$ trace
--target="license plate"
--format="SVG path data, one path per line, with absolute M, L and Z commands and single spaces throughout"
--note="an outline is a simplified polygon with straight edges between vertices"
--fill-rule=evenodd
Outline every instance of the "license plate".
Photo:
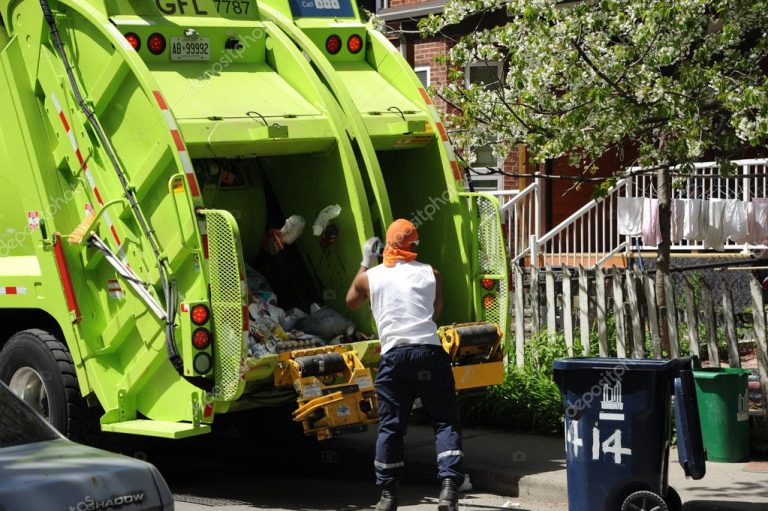
M 206 37 L 171 37 L 171 60 L 176 61 L 206 61 L 210 60 L 210 38 Z

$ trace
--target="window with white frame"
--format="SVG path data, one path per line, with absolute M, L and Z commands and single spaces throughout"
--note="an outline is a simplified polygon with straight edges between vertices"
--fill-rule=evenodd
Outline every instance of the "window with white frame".
M 472 173 L 471 178 L 472 185 L 475 192 L 486 192 L 504 190 L 503 176 L 502 174 L 478 175 Z
M 501 87 L 502 71 L 502 64 L 497 61 L 481 61 L 468 64 L 465 70 L 465 76 L 466 86 L 475 85 L 481 85 L 487 89 L 493 90 Z M 485 174 L 502 166 L 503 160 L 494 156 L 491 146 L 483 146 L 475 149 L 475 158 L 471 163 L 472 168 L 477 170 L 479 174 Z M 473 176 L 473 184 L 476 191 L 492 191 L 504 189 L 503 176 L 499 174 L 492 175 L 481 175 Z
M 430 85 L 430 66 L 418 66 L 414 68 L 414 70 L 417 76 L 425 88 Z
M 481 84 L 487 89 L 497 89 L 501 87 L 502 81 L 502 64 L 498 61 L 479 61 L 468 64 L 465 70 L 465 79 L 467 88 L 472 84 Z

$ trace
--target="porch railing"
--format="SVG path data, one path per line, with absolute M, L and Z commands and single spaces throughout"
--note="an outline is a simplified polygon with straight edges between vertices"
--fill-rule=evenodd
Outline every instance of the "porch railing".
M 509 258 L 513 264 L 540 266 L 574 266 L 594 267 L 603 265 L 614 256 L 634 250 L 643 251 L 656 251 L 656 246 L 644 245 L 641 237 L 619 234 L 617 223 L 617 203 L 619 197 L 656 198 L 656 174 L 639 174 L 619 180 L 604 197 L 590 201 L 548 232 L 542 232 L 542 204 L 543 178 L 539 178 L 522 190 L 494 192 L 501 204 L 502 220 Z M 698 163 L 690 176 L 675 179 L 673 199 L 737 199 L 745 201 L 768 197 L 768 160 L 764 159 L 735 160 L 736 169 L 732 174 L 724 175 L 716 162 Z M 671 245 L 674 251 L 700 250 L 705 248 L 702 242 L 682 240 Z M 741 251 L 762 247 L 726 240 L 724 251 Z

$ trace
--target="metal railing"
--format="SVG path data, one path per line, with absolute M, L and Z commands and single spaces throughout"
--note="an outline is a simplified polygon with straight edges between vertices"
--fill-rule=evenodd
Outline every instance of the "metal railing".
M 616 219 L 616 201 L 629 183 L 629 179 L 623 179 L 610 189 L 603 198 L 592 200 L 586 204 L 543 236 L 537 239 L 535 243 L 531 242 L 535 250 L 530 260 L 546 265 L 591 267 L 600 265 L 614 255 L 627 248 L 627 240 L 618 234 Z
M 507 252 L 512 262 L 517 264 L 522 259 L 531 254 L 531 240 L 538 236 L 541 231 L 541 187 L 538 181 L 529 185 L 521 191 L 514 190 L 490 192 L 497 197 L 500 203 L 500 207 L 502 226 L 507 246 Z
M 617 222 L 617 203 L 619 197 L 657 198 L 655 184 L 657 175 L 651 173 L 635 175 L 621 180 L 600 199 L 591 200 L 547 233 L 542 233 L 541 217 L 543 205 L 541 177 L 521 191 L 501 191 L 492 193 L 500 200 L 503 227 L 509 256 L 512 264 L 539 266 L 583 266 L 588 268 L 602 265 L 612 257 L 636 249 L 640 251 L 655 251 L 658 247 L 643 244 L 642 237 L 619 234 Z M 697 163 L 691 175 L 674 178 L 673 199 L 735 199 L 747 202 L 753 199 L 768 197 L 768 159 L 735 160 L 736 170 L 725 176 L 716 162 Z M 679 251 L 701 250 L 705 248 L 702 242 L 682 239 L 673 243 L 672 250 Z M 724 245 L 724 251 L 744 251 L 765 246 L 738 243 L 728 239 Z
M 693 173 L 689 176 L 676 179 L 673 185 L 673 199 L 698 199 L 702 200 L 721 199 L 734 199 L 748 202 L 756 198 L 768 198 L 768 159 L 747 159 L 734 161 L 737 170 L 728 175 L 723 175 L 719 165 L 715 162 L 695 163 Z M 657 198 L 656 175 L 638 175 L 633 178 L 631 185 L 626 187 L 625 197 Z M 675 251 L 701 250 L 706 248 L 702 241 L 691 241 L 683 239 L 673 242 L 671 249 Z M 724 251 L 745 251 L 756 248 L 763 247 L 726 239 L 724 245 Z M 632 237 L 631 245 L 640 245 L 640 250 L 651 251 L 656 250 L 655 246 L 645 244 L 641 237 Z

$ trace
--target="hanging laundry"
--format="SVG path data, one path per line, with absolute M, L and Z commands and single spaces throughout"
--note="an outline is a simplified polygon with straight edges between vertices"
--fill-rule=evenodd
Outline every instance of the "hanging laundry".
M 678 243 L 684 238 L 684 226 L 685 212 L 683 199 L 673 199 L 671 202 L 671 243 Z
M 617 200 L 617 211 L 618 235 L 639 236 L 642 232 L 643 198 L 635 197 L 619 197 Z
M 749 205 L 747 218 L 748 230 L 748 242 L 755 245 L 768 243 L 768 198 L 755 198 Z
M 708 220 L 706 234 L 703 241 L 704 249 L 712 249 L 718 251 L 724 250 L 724 244 L 726 237 L 724 231 L 724 223 L 725 201 L 722 199 L 712 199 L 708 201 L 709 207 Z
M 643 244 L 646 246 L 658 246 L 661 240 L 658 215 L 658 199 L 643 198 L 642 223 L 642 232 Z
M 748 203 L 737 199 L 726 199 L 723 220 L 723 226 L 724 236 L 727 240 L 729 238 L 736 243 L 746 243 L 748 230 L 747 221 Z
M 702 240 L 705 236 L 707 231 L 709 207 L 706 201 L 698 199 L 682 199 L 684 216 L 683 223 L 683 238 L 689 241 L 697 241 Z

